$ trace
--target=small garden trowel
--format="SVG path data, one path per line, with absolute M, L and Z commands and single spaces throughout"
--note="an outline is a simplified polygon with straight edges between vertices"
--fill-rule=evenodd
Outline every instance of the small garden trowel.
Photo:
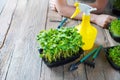
M 96 48 L 86 55 L 85 57 L 82 58 L 80 61 L 78 61 L 78 62 L 71 65 L 69 69 L 70 71 L 76 70 L 75 69 L 77 69 L 79 64 L 81 64 L 83 62 L 86 61 L 86 64 L 89 65 L 89 66 L 94 67 L 95 65 L 94 61 L 96 57 L 98 56 L 99 53 L 99 54 L 101 49 L 102 49 L 102 45 L 100 45 L 98 48 Z M 88 61 L 86 61 L 92 55 L 94 56 L 92 57 L 92 61 L 90 61 L 88 62 Z M 93 54 L 94 54 L 94 55 Z

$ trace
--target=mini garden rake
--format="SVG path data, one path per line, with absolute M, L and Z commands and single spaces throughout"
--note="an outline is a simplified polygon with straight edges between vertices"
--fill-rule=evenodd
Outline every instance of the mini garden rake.
M 70 68 L 69 69 L 70 71 L 76 70 L 78 67 L 79 64 L 83 63 L 84 61 L 86 61 L 85 63 L 89 66 L 94 67 L 95 65 L 94 61 L 96 57 L 97 57 L 102 47 L 101 45 L 99 48 L 96 48 L 89 53 L 85 56 L 81 60 L 71 65 L 70 65 Z M 93 55 L 93 58 L 92 61 L 90 61 L 90 62 L 86 61 L 91 55 Z M 95 53 L 95 54 L 94 53 Z M 93 54 L 94 54 L 94 55 Z
M 93 56 L 92 55 L 92 60 L 90 61 L 91 60 L 86 60 L 84 63 L 84 64 L 89 66 L 95 68 L 95 60 L 100 52 L 101 48 L 102 50 L 102 44 L 95 52 Z

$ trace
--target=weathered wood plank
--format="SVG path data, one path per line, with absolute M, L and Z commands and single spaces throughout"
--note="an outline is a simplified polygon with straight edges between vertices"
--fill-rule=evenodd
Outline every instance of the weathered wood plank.
M 1 58 L 0 59 L 0 63 L 3 63 L 1 64 L 0 65 L 0 72 L 2 72 L 0 76 L 1 76 L 0 79 L 3 80 L 38 80 L 40 79 L 41 65 L 41 60 L 39 57 L 37 49 L 36 35 L 38 34 L 40 30 L 44 29 L 46 28 L 41 26 L 45 26 L 46 20 L 47 9 L 48 5 L 48 1 L 46 0 L 35 0 L 37 1 L 31 0 L 19 0 L 18 3 L 18 5 L 15 11 L 14 17 L 12 23 L 11 22 L 11 27 L 8 35 L 7 36 L 4 47 L 0 50 L 0 53 L 3 54 Z M 42 7 L 43 5 L 44 7 L 44 8 Z
M 0 15 L 2 11 L 7 1 L 8 0 L 0 0 Z
M 7 49 L 1 49 L 0 52 L 0 80 L 5 80 L 6 76 L 9 66 L 9 65 L 11 61 L 12 56 L 14 49 L 14 44 L 8 44 L 8 45 L 4 47 Z M 11 40 L 12 40 L 12 39 L 11 38 Z M 3 53 L 4 53 L 4 54 L 3 55 Z
M 12 59 L 11 64 L 7 77 L 8 80 L 32 80 L 36 79 L 34 80 L 39 80 L 40 76 L 40 66 L 41 66 L 40 62 L 41 62 L 38 55 L 35 53 L 37 53 L 36 49 L 37 49 L 35 44 L 36 40 L 36 35 L 35 35 L 38 31 L 39 30 L 44 29 L 45 24 L 46 20 L 47 9 L 48 5 L 48 1 L 42 1 L 44 0 L 38 1 L 40 0 L 36 1 L 30 0 L 28 3 L 28 5 L 26 9 L 28 11 L 25 14 L 24 19 L 25 19 L 23 23 L 21 25 L 21 29 L 19 37 L 20 37 L 22 38 L 18 40 L 20 41 L 17 41 L 14 53 L 16 53 L 13 56 L 13 61 Z M 19 74 L 17 76 L 13 78 L 13 77 L 15 74 Z M 42 7 L 43 5 L 44 7 L 44 8 Z M 23 47 L 25 48 L 22 48 Z
M 73 71 L 69 71 L 70 65 L 74 63 L 75 63 L 80 60 L 80 58 L 64 66 L 64 80 L 87 80 L 86 75 L 84 64 L 81 64 L 79 65 L 77 70 Z
M 8 47 L 9 43 L 6 47 L 5 45 L 6 49 L 2 50 L 4 49 L 1 49 L 3 46 L 5 39 L 7 35 L 7 33 L 10 27 L 9 25 L 11 25 L 11 22 L 13 17 L 14 11 L 16 7 L 17 3 L 17 0 L 10 0 L 12 1 L 7 1 L 6 5 L 2 11 L 1 15 L 0 16 L 0 79 L 3 80 L 7 77 L 6 76 L 9 65 L 11 59 L 12 53 L 14 50 L 14 45 L 9 44 L 12 46 Z M 12 42 L 12 39 L 11 40 Z
M 17 2 L 17 0 L 8 0 L 5 7 L 0 16 L 0 47 L 1 49 L 3 45 L 8 32 L 11 24 L 14 13 L 14 12 L 16 8 Z
M 41 76 L 40 80 L 57 80 L 55 79 L 59 80 L 63 80 L 63 74 L 64 76 L 63 71 L 63 66 L 56 67 L 52 68 L 47 67 L 44 63 L 43 61 L 42 68 Z M 50 8 L 49 8 L 47 17 L 46 30 L 49 30 L 51 28 L 56 29 L 59 23 L 60 22 L 52 22 L 49 20 L 56 20 L 61 21 L 62 18 L 61 17 L 57 12 L 53 11 L 52 12 Z

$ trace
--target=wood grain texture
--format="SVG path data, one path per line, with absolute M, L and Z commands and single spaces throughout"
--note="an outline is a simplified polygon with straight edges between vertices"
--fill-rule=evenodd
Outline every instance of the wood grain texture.
M 60 22 L 50 22 L 51 18 L 53 20 L 62 20 L 62 18 L 57 12 L 53 11 L 50 10 L 49 5 L 49 0 L 7 0 L 7 2 L 0 16 L 0 80 L 120 80 L 119 72 L 113 69 L 108 62 L 104 54 L 104 50 L 102 50 L 95 62 L 97 66 L 93 69 L 88 66 L 83 65 L 85 64 L 80 64 L 77 70 L 71 72 L 68 70 L 71 64 L 76 62 L 76 61 L 80 59 L 80 58 L 74 61 L 63 66 L 56 67 L 54 68 L 50 68 L 46 66 L 39 56 L 39 54 L 37 48 L 39 46 L 36 40 L 36 35 L 42 30 L 47 30 L 51 28 L 52 28 L 56 29 L 59 23 Z M 116 45 L 120 44 L 116 42 L 111 38 L 107 29 L 103 29 L 96 25 L 93 25 L 97 28 L 98 32 L 98 33 L 94 47 L 94 48 L 100 46 L 98 45 L 102 45 L 105 47 Z M 80 21 L 68 19 L 68 20 L 64 26 L 65 27 L 72 27 L 80 23 Z M 72 6 L 75 0 L 70 0 L 67 2 Z M 87 52 L 88 51 L 84 52 L 87 53 Z
M 7 36 L 5 43 L 3 47 L 0 51 L 0 52 L 2 55 L 0 57 L 0 72 L 1 72 L 0 76 L 0 80 L 2 79 L 3 80 L 38 80 L 40 79 L 41 67 L 41 60 L 39 57 L 39 55 L 37 50 L 36 35 L 40 32 L 38 31 L 42 30 L 46 28 L 41 26 L 45 26 L 46 21 L 46 17 L 48 5 L 48 1 L 46 0 L 39 0 L 35 1 L 31 0 L 19 0 L 18 3 L 17 7 L 14 14 L 14 17 L 11 24 L 9 33 Z M 44 8 L 41 7 L 44 6 Z M 41 13 L 42 12 L 44 13 Z
M 0 0 L 0 15 L 3 10 L 6 4 L 7 0 Z
M 19 32 L 17 33 L 19 33 L 18 38 L 16 44 L 16 45 L 13 56 L 9 70 L 7 77 L 7 80 L 39 80 L 40 76 L 41 66 L 41 61 L 38 55 L 38 51 L 35 50 L 37 50 L 36 41 L 36 36 L 40 29 L 41 30 L 45 28 L 45 26 L 44 28 L 46 21 L 46 17 L 48 5 L 48 1 L 47 0 L 43 1 L 45 0 L 36 0 L 38 1 L 29 0 L 27 4 L 26 11 L 23 17 L 24 17 L 24 19 L 19 27 L 21 27 Z M 14 75 L 18 74 L 19 75 L 15 76 Z M 43 7 L 44 5 L 44 9 Z M 44 13 L 41 13 L 42 12 Z
M 13 17 L 17 4 L 17 0 L 10 0 L 12 1 L 8 0 L 5 7 L 4 6 L 4 10 L 1 12 L 0 19 L 0 25 L 1 23 L 0 28 L 0 47 L 1 49 L 3 45 L 6 38 L 6 36 L 10 28 L 12 21 Z
M 57 80 L 55 79 L 59 80 L 63 80 L 63 74 L 64 76 L 63 71 L 63 66 L 56 67 L 52 68 L 47 67 L 45 63 L 44 65 L 44 61 L 42 64 L 42 68 L 40 80 Z M 62 18 L 61 17 L 57 12 L 53 11 L 49 8 L 48 11 L 47 20 L 45 21 L 47 21 L 45 26 L 46 28 L 46 30 L 48 30 L 52 28 L 55 29 L 57 29 L 57 27 L 59 23 L 60 22 L 52 22 L 49 20 L 57 20 L 61 21 Z M 44 26 L 43 25 L 43 27 L 44 27 Z

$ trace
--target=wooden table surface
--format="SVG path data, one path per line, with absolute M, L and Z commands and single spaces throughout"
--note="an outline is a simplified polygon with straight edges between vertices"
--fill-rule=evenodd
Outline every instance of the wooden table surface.
M 39 54 L 37 48 L 39 46 L 36 40 L 36 35 L 42 30 L 47 30 L 51 28 L 57 28 L 59 22 L 50 22 L 50 18 L 52 20 L 61 20 L 62 18 L 58 13 L 49 9 L 49 0 L 6 0 L 6 2 L 0 14 L 0 80 L 120 80 L 120 76 L 119 72 L 113 69 L 108 62 L 104 54 L 104 51 L 102 50 L 95 63 L 96 67 L 94 69 L 84 65 L 85 64 L 80 64 L 77 70 L 76 70 L 72 72 L 68 71 L 68 67 L 73 63 L 76 61 L 66 64 L 66 65 L 53 68 L 50 68 L 46 66 L 39 56 Z M 94 47 L 101 45 L 105 47 L 110 46 L 117 45 L 118 43 L 116 42 L 111 38 L 107 29 L 103 29 L 99 26 L 92 24 L 98 29 L 98 33 L 96 41 Z M 79 21 L 71 20 L 69 19 L 66 24 L 65 26 L 72 26 L 76 25 L 80 22 Z M 74 2 L 73 0 L 69 0 L 70 5 L 71 4 L 75 3 Z

